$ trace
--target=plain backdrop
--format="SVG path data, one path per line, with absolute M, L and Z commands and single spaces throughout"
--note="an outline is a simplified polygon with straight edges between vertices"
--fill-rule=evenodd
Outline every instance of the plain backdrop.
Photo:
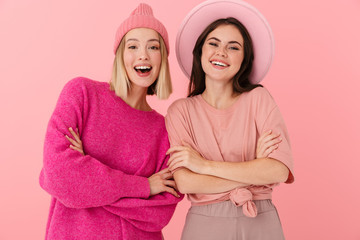
M 272 0 L 248 0 L 251 4 L 258 8 L 269 21 L 274 33 L 276 44 L 276 52 L 273 65 L 263 84 L 272 94 L 279 106 L 286 122 L 291 138 L 295 163 L 295 183 L 290 185 L 282 184 L 275 191 L 273 198 L 279 212 L 286 237 L 291 240 L 310 239 L 344 239 L 351 240 L 360 239 L 359 219 L 360 211 L 360 165 L 359 160 L 360 136 L 360 0 L 304 0 L 300 1 Z M 90 0 L 17 0 L 0 0 L 0 195 L 0 240 L 44 239 L 50 200 L 50 196 L 38 186 L 38 178 L 42 165 L 43 142 L 46 128 L 60 92 L 65 83 L 75 76 L 84 76 L 100 81 L 109 81 L 113 57 L 112 51 L 115 32 L 118 26 L 141 1 L 135 0 L 131 1 L 109 0 L 104 1 Z M 176 34 L 181 21 L 192 8 L 201 2 L 200 0 L 163 1 L 159 0 L 144 1 L 153 7 L 155 16 L 167 26 L 170 39 L 170 61 L 174 92 L 168 101 L 159 101 L 153 97 L 149 98 L 152 108 L 165 115 L 167 108 L 175 99 L 185 97 L 188 81 L 178 67 L 174 50 Z M 189 203 L 185 198 L 178 206 L 170 223 L 164 230 L 165 239 L 179 240 Z

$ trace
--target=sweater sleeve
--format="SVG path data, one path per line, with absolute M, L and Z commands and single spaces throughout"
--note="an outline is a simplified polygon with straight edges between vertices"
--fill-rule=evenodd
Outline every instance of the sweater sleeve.
M 110 205 L 104 206 L 104 209 L 125 219 L 129 222 L 136 227 L 145 231 L 155 232 L 160 231 L 168 224 L 175 210 L 177 203 L 183 199 L 183 195 L 179 193 L 180 199 L 166 192 L 162 192 L 162 193 L 152 196 L 146 199 L 136 198 L 125 198 L 121 199 L 114 203 Z
M 126 219 L 129 222 L 136 227 L 145 231 L 155 232 L 160 231 L 167 225 L 171 218 L 175 210 L 177 203 L 183 199 L 183 195 L 179 193 L 180 199 L 166 192 L 162 192 L 162 193 L 152 196 L 146 199 L 136 198 L 124 198 L 120 199 L 116 202 L 106 206 L 103 208 L 114 214 Z M 169 157 L 164 154 L 169 147 L 168 139 L 166 133 L 166 139 L 163 140 L 163 143 L 158 143 L 162 145 L 160 148 L 162 148 L 160 156 L 155 172 L 159 171 L 166 168 Z
M 289 175 L 286 183 L 291 183 L 294 181 L 293 168 L 293 160 L 291 148 L 289 135 L 284 121 L 279 108 L 270 94 L 265 88 L 256 88 L 257 93 L 256 106 L 256 110 L 255 114 L 256 118 L 256 123 L 259 134 L 259 136 L 267 131 L 271 130 L 275 133 L 280 133 L 280 137 L 282 138 L 282 141 L 277 149 L 268 156 L 281 162 L 288 167 L 289 171 Z
M 129 197 L 148 198 L 150 193 L 150 189 L 148 179 L 144 177 L 125 174 L 124 172 L 110 168 L 98 160 L 88 155 L 84 156 L 78 152 L 69 148 L 70 142 L 65 138 L 65 134 L 70 136 L 68 129 L 70 127 L 79 129 L 80 136 L 87 113 L 87 107 L 88 101 L 84 82 L 80 77 L 69 82 L 64 88 L 61 93 L 54 111 L 49 122 L 45 138 L 44 149 L 43 167 L 41 172 L 39 181 L 42 188 L 66 206 L 72 208 L 85 208 L 102 206 L 113 203 L 120 198 Z

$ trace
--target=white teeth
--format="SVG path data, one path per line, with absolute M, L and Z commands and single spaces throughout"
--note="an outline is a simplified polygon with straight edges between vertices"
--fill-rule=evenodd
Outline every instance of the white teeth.
M 226 67 L 227 65 L 221 62 L 215 61 L 210 62 L 215 65 Z
M 139 69 L 140 70 L 145 69 L 149 69 L 152 67 L 146 66 L 136 66 L 135 69 Z

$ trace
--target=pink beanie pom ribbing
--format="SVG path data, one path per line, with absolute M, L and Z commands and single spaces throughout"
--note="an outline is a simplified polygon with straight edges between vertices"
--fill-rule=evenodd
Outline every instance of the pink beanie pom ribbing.
M 133 29 L 138 28 L 149 28 L 154 30 L 160 34 L 163 39 L 167 50 L 168 56 L 170 51 L 169 47 L 168 36 L 166 29 L 162 23 L 154 17 L 152 9 L 150 6 L 144 3 L 140 3 L 139 5 L 122 24 L 118 27 L 116 34 L 114 48 L 114 53 L 116 54 L 117 49 L 122 39 L 126 33 Z

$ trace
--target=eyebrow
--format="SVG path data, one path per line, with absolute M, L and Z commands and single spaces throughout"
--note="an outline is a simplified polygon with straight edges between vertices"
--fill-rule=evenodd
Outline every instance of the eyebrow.
M 131 38 L 129 39 L 125 42 L 134 41 L 138 41 L 139 43 L 139 40 L 135 38 Z M 146 42 L 154 42 L 152 41 L 159 42 L 159 43 L 161 42 L 157 39 L 150 39 Z
M 240 44 L 238 45 L 242 46 L 239 42 L 235 41 L 230 41 L 229 44 Z
M 214 37 L 209 38 L 207 41 L 212 40 L 218 41 L 221 42 L 218 38 Z
M 212 40 L 214 40 L 220 42 L 222 41 L 220 40 L 219 39 L 215 37 L 212 37 L 207 40 L 207 41 Z M 237 44 L 241 46 L 243 46 L 237 41 L 231 41 L 227 43 L 230 44 Z

